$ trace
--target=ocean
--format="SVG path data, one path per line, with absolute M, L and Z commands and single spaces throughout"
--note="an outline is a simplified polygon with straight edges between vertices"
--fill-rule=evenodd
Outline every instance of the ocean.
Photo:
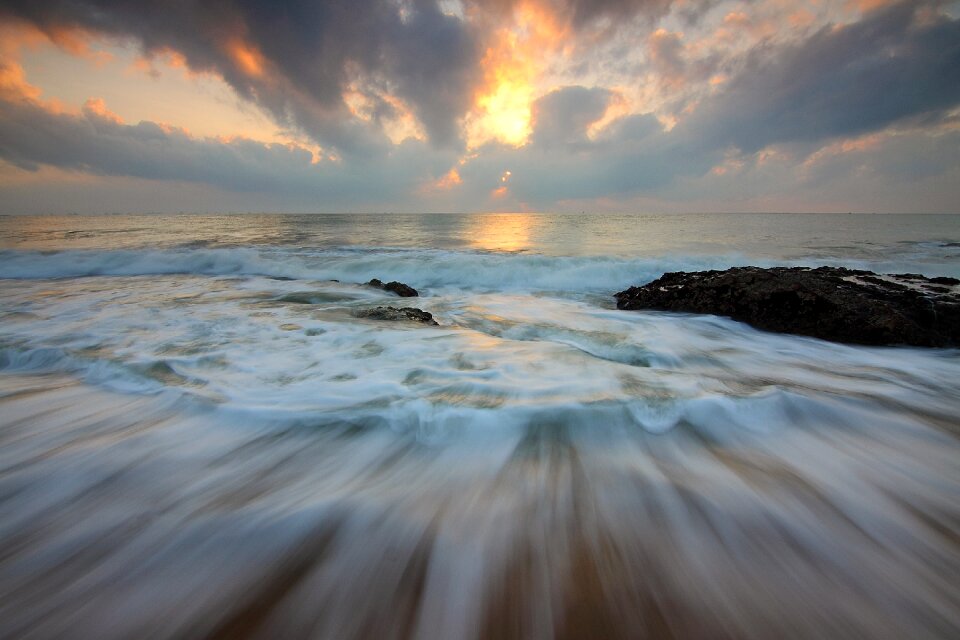
M 764 332 L 715 316 L 617 311 L 612 294 L 672 271 L 783 265 L 829 265 L 960 278 L 960 215 L 762 214 L 605 215 L 477 214 L 200 215 L 0 216 L 0 637 L 155 638 L 257 637 L 376 638 L 951 638 L 960 630 L 960 350 L 854 346 Z M 433 314 L 439 327 L 357 318 L 357 311 L 380 305 L 413 306 Z M 372 278 L 407 283 L 421 295 L 405 299 L 364 284 Z

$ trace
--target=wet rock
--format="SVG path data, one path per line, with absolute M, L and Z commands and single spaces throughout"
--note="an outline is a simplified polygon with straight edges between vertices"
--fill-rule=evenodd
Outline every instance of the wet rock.
M 392 281 L 384 285 L 381 280 L 375 278 L 367 282 L 366 285 L 384 289 L 384 290 L 394 292 L 401 297 L 418 297 L 419 295 L 415 289 L 403 283 L 396 281 Z
M 418 297 L 418 291 L 407 285 L 396 281 L 385 284 L 384 289 L 395 293 L 401 297 Z
M 360 318 L 365 318 L 378 320 L 397 321 L 408 320 L 436 326 L 439 326 L 431 314 L 416 308 L 407 307 L 399 308 L 387 306 L 379 306 L 374 308 L 357 311 L 354 315 Z
M 811 336 L 839 342 L 874 345 L 906 345 L 939 347 L 960 346 L 960 303 L 954 291 L 928 287 L 930 283 L 960 284 L 952 278 L 927 278 L 918 274 L 880 275 L 868 271 L 829 267 L 812 269 L 800 267 L 786 268 L 737 267 L 722 271 L 684 272 L 667 273 L 649 284 L 630 288 L 615 295 L 619 309 L 632 310 L 646 309 L 724 315 L 764 330 Z

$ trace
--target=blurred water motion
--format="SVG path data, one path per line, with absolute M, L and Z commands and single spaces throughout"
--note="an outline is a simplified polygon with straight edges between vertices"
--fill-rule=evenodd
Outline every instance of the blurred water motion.
M 0 460 L 0 634 L 4 637 L 649 638 L 952 637 L 958 628 L 958 446 L 945 417 L 867 413 L 858 399 L 816 405 L 791 428 L 720 436 L 690 422 L 662 436 L 624 428 L 588 411 L 544 418 L 514 432 L 425 443 L 414 432 L 385 428 L 374 419 L 334 424 L 271 424 L 201 406 L 186 407 L 163 394 L 147 398 L 98 391 L 68 379 L 48 376 L 2 376 Z
M 960 351 L 854 347 L 767 333 L 717 317 L 616 311 L 610 294 L 670 270 L 729 267 L 733 258 L 698 251 L 712 242 L 759 260 L 817 262 L 838 249 L 814 239 L 849 242 L 836 264 L 960 277 L 956 218 L 885 217 L 865 232 L 855 220 L 772 216 L 650 218 L 402 216 L 386 224 L 383 217 L 117 217 L 1 220 L 0 289 L 0 638 L 68 638 L 579 639 L 958 638 L 960 630 Z M 398 302 L 391 293 L 361 284 L 376 276 L 418 287 L 422 297 L 403 300 L 435 315 L 439 327 L 358 319 L 355 311 Z

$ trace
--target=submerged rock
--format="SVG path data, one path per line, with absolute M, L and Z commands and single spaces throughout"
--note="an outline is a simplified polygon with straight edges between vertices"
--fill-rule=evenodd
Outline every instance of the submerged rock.
M 340 302 L 355 299 L 356 296 L 351 295 L 340 292 L 320 291 L 301 291 L 284 294 L 274 299 L 279 302 L 295 304 L 314 305 L 327 303 Z
M 384 289 L 384 290 L 394 292 L 401 297 L 418 297 L 419 295 L 415 289 L 403 283 L 396 281 L 392 281 L 384 285 L 379 279 L 374 278 L 367 282 L 366 285 Z
M 928 278 L 915 274 L 879 275 L 869 271 L 830 267 L 809 268 L 797 267 L 760 268 L 749 266 L 716 271 L 666 273 L 661 278 L 640 287 L 633 287 L 615 294 L 618 309 L 631 310 L 646 309 L 724 315 L 764 330 L 804 335 L 840 342 L 873 345 L 906 345 L 939 347 L 960 346 L 960 290 L 943 288 L 960 282 L 951 278 Z
M 438 326 L 438 324 L 433 318 L 432 314 L 416 308 L 412 308 L 408 307 L 398 308 L 387 306 L 379 306 L 374 308 L 362 310 L 355 312 L 355 317 L 379 320 L 397 321 L 400 320 L 409 320 L 431 325 Z

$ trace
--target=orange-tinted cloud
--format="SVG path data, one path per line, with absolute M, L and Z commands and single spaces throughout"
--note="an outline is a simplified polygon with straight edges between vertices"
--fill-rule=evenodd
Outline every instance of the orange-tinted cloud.
M 118 125 L 124 124 L 124 121 L 116 114 L 108 109 L 103 98 L 91 98 L 86 101 L 82 108 L 83 113 L 89 117 L 94 117 L 111 122 Z
M 20 61 L 21 50 L 25 47 L 34 47 L 43 42 L 47 42 L 47 37 L 37 29 L 25 23 L 11 23 L 0 22 L 0 98 L 7 100 L 39 100 L 41 93 L 41 89 L 29 83 Z
M 440 192 L 449 191 L 459 186 L 463 183 L 462 177 L 455 166 L 440 178 L 436 180 L 430 181 L 420 187 L 417 191 L 418 194 L 424 196 Z
M 803 163 L 803 167 L 809 167 L 831 157 L 865 152 L 880 147 L 893 134 L 885 133 L 874 133 L 863 136 L 839 140 L 826 145 L 807 157 Z
M 598 135 L 609 125 L 616 120 L 625 116 L 633 112 L 633 106 L 630 100 L 626 96 L 626 89 L 619 87 L 611 90 L 603 116 L 589 125 L 586 132 L 588 137 L 592 139 Z
M 449 189 L 462 183 L 462 179 L 457 169 L 453 168 L 439 180 L 436 183 L 438 188 L 443 189 Z
M 225 50 L 233 61 L 237 69 L 249 77 L 256 78 L 263 76 L 266 62 L 264 57 L 258 48 L 246 42 L 240 38 L 232 38 L 225 43 Z
M 27 82 L 23 68 L 20 64 L 7 60 L 0 60 L 0 98 L 7 100 L 18 100 L 23 99 L 38 100 L 41 94 L 41 90 Z
M 353 117 L 364 122 L 378 124 L 393 144 L 399 144 L 408 139 L 426 140 L 427 136 L 422 124 L 416 117 L 410 105 L 398 97 L 374 85 L 364 85 L 360 82 L 351 82 L 343 92 L 343 100 Z

